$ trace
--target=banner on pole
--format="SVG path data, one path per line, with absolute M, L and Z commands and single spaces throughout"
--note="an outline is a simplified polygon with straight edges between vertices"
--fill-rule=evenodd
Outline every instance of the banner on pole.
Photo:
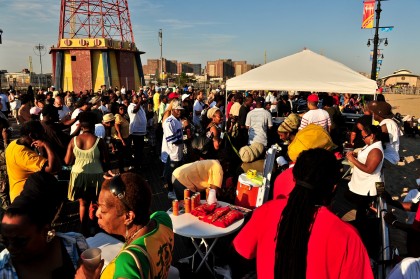
M 363 14 L 362 29 L 366 29 L 373 28 L 374 16 L 375 5 L 375 1 L 367 1 L 365 2 L 364 3 Z

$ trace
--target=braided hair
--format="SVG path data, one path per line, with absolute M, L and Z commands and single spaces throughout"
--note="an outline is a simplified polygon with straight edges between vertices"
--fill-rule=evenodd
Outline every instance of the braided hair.
M 282 213 L 277 230 L 275 257 L 274 278 L 306 278 L 306 273 L 308 244 L 311 231 L 319 206 L 330 204 L 335 185 L 340 177 L 340 166 L 332 152 L 319 148 L 303 151 L 299 156 L 293 170 L 293 174 L 296 182 L 296 186 L 291 193 L 287 204 Z

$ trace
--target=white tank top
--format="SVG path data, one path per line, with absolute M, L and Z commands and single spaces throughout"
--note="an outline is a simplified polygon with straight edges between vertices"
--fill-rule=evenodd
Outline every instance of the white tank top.
M 382 182 L 381 173 L 383 162 L 384 155 L 382 159 L 372 174 L 367 173 L 362 171 L 356 167 L 353 168 L 353 173 L 350 181 L 348 185 L 350 190 L 354 193 L 365 196 L 376 196 L 377 194 L 375 182 Z M 357 160 L 365 165 L 369 152 L 375 148 L 380 150 L 382 154 L 384 153 L 381 140 L 374 143 L 366 146 L 358 153 Z

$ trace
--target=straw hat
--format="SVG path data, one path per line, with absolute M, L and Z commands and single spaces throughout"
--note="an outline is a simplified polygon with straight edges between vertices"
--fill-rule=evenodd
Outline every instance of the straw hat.
M 103 118 L 102 122 L 105 123 L 110 122 L 114 120 L 115 120 L 115 118 L 114 114 L 110 113 L 107 113 L 109 114 L 105 114 L 103 117 Z

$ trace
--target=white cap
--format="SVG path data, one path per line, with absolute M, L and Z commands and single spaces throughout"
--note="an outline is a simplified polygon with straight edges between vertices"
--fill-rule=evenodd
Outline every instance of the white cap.
M 182 94 L 181 98 L 182 100 L 183 101 L 191 95 L 189 94 Z

